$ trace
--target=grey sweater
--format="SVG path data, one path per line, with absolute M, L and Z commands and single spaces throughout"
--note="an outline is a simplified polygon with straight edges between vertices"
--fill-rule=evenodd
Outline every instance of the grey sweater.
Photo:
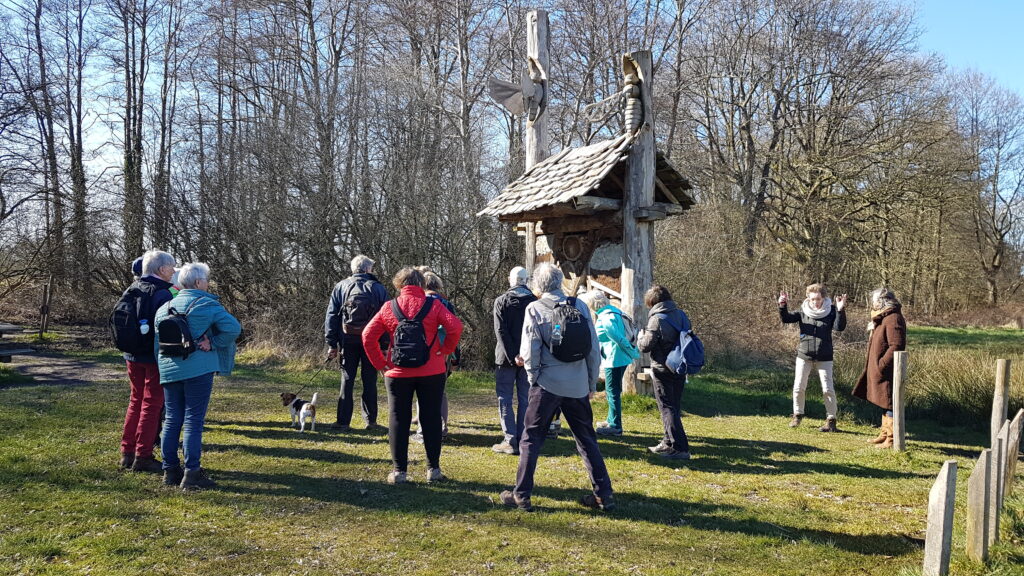
M 591 334 L 591 349 L 585 359 L 574 362 L 566 363 L 555 358 L 545 343 L 551 340 L 553 310 L 548 307 L 552 304 L 565 301 L 566 297 L 560 289 L 550 293 L 544 293 L 540 300 L 532 303 L 527 307 L 524 321 L 520 351 L 530 384 L 540 386 L 549 392 L 563 397 L 582 398 L 595 391 L 600 367 L 600 354 L 597 335 L 588 309 L 582 301 L 577 300 L 576 305 L 586 318 Z

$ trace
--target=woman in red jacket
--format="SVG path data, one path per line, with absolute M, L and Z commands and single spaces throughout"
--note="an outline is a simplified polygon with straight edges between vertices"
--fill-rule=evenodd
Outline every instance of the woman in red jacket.
M 413 395 L 417 397 L 428 465 L 427 483 L 444 480 L 439 463 L 441 448 L 441 405 L 447 373 L 446 357 L 454 351 L 459 342 L 463 328 L 461 321 L 436 299 L 427 297 L 424 291 L 424 275 L 414 268 L 405 267 L 394 276 L 393 284 L 399 296 L 382 307 L 365 328 L 361 336 L 370 362 L 379 370 L 384 371 L 389 407 L 389 439 L 394 468 L 387 478 L 388 483 L 397 484 L 407 482 L 408 449 Z M 389 336 L 389 347 L 383 352 L 377 343 L 385 333 Z M 445 338 L 442 345 L 437 337 L 439 326 L 444 328 Z

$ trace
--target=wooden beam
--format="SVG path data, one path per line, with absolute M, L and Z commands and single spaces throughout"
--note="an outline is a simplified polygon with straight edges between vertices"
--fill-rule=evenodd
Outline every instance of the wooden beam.
M 617 219 L 618 214 L 613 214 L 609 216 L 570 216 L 559 218 L 546 219 L 539 227 L 538 233 L 546 234 L 559 232 L 566 233 L 582 232 L 601 229 L 607 227 L 609 223 Z
M 664 219 L 667 217 L 667 213 L 652 206 L 650 207 L 646 207 L 634 209 L 633 215 L 636 220 L 642 222 L 650 222 Z
M 622 201 L 616 199 L 595 197 L 591 196 L 583 196 L 575 199 L 577 208 L 588 209 L 596 211 L 606 211 L 619 210 L 622 206 Z
M 650 206 L 654 209 L 664 212 L 669 215 L 677 215 L 685 212 L 685 208 L 680 204 L 674 204 L 658 202 L 655 202 Z
M 670 201 L 675 204 L 680 204 L 679 200 L 676 197 L 659 178 L 655 175 L 655 183 L 657 187 Z

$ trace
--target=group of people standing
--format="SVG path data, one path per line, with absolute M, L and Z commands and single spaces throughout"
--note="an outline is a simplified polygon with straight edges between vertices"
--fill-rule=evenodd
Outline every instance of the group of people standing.
M 594 489 L 579 500 L 585 506 L 608 511 L 615 507 L 612 486 L 597 437 L 623 435 L 622 382 L 627 367 L 644 352 L 650 355 L 654 393 L 663 424 L 662 440 L 647 450 L 669 460 L 689 460 L 691 450 L 681 417 L 681 401 L 687 378 L 668 367 L 667 358 L 691 325 L 667 288 L 655 284 L 643 296 L 650 313 L 645 328 L 636 332 L 630 318 L 598 290 L 573 297 L 563 293 L 563 274 L 556 266 L 544 262 L 531 272 L 518 266 L 509 273 L 509 289 L 494 300 L 495 387 L 502 438 L 491 450 L 519 457 L 514 487 L 499 494 L 502 504 L 530 511 L 537 460 L 554 422 L 565 417 Z M 383 372 L 389 407 L 388 430 L 392 467 L 387 483 L 407 483 L 409 437 L 421 439 L 427 456 L 426 482 L 444 481 L 440 459 L 448 418 L 446 381 L 457 361 L 463 325 L 444 293 L 442 280 L 428 267 L 404 267 L 393 277 L 394 299 L 373 273 L 374 261 L 360 254 L 351 261 L 352 275 L 336 284 L 329 299 L 324 324 L 327 359 L 339 361 L 342 374 L 334 430 L 351 430 L 357 374 L 362 382 L 361 410 L 367 429 L 378 429 L 376 374 Z M 190 489 L 215 485 L 200 465 L 202 431 L 215 373 L 230 374 L 241 326 L 209 291 L 209 267 L 199 262 L 176 269 L 172 255 L 156 250 L 145 253 L 136 280 L 123 297 L 138 293 L 137 312 L 147 346 L 125 356 L 132 389 L 121 442 L 121 466 L 136 471 L 164 472 L 164 483 Z M 788 311 L 788 294 L 781 293 L 778 302 L 782 323 L 799 323 L 800 337 L 796 360 L 791 427 L 799 426 L 803 418 L 807 381 L 812 371 L 818 372 L 827 413 L 821 432 L 836 432 L 837 405 L 832 377 L 833 352 L 832 332 L 846 329 L 845 294 L 831 301 L 823 284 L 811 284 L 798 312 Z M 899 302 L 891 292 L 882 288 L 872 294 L 871 335 L 865 369 L 853 393 L 878 405 L 886 411 L 877 444 L 891 447 L 893 351 L 905 349 L 906 326 Z M 159 325 L 173 315 L 184 315 L 197 344 L 189 355 L 165 354 L 160 343 Z M 603 371 L 608 417 L 595 425 L 590 402 Z M 160 437 L 162 463 L 152 455 L 162 407 L 167 409 Z M 413 434 L 413 397 L 418 408 L 418 430 Z M 183 462 L 178 456 L 178 441 L 183 431 Z

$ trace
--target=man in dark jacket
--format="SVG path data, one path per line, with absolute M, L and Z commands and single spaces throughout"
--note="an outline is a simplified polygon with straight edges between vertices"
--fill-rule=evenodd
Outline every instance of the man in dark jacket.
M 153 457 L 154 443 L 159 430 L 160 416 L 164 401 L 157 362 L 153 352 L 154 317 L 157 309 L 172 298 L 170 281 L 176 264 L 175 258 L 166 252 L 151 250 L 142 257 L 140 268 L 137 272 L 133 262 L 133 275 L 140 276 L 128 290 L 139 290 L 143 295 L 139 301 L 138 312 L 139 329 L 143 338 L 149 342 L 149 346 L 143 346 L 149 351 L 136 354 L 125 352 L 124 357 L 131 386 L 130 398 L 122 434 L 120 467 L 134 471 L 160 473 L 162 464 Z
M 361 405 L 363 416 L 369 429 L 377 428 L 377 371 L 370 362 L 363 346 L 361 335 L 364 327 L 388 299 L 388 292 L 372 273 L 375 262 L 364 255 L 357 255 L 351 262 L 352 275 L 338 283 L 334 288 L 328 304 L 325 319 L 325 340 L 329 348 L 328 360 L 341 356 L 342 377 L 337 409 L 337 421 L 331 428 L 344 431 L 349 430 L 354 407 L 353 394 L 357 370 L 361 365 L 361 378 L 363 386 Z
M 526 307 L 537 299 L 526 285 L 529 275 L 525 268 L 517 266 L 509 274 L 510 289 L 495 299 L 493 307 L 494 329 L 496 340 L 495 361 L 497 366 L 496 373 L 496 393 L 498 400 L 499 417 L 504 436 L 503 441 L 492 446 L 493 452 L 519 455 L 519 445 L 522 435 L 529 391 L 529 384 L 525 368 L 516 364 L 516 360 L 520 347 Z M 513 410 L 513 393 L 518 401 L 518 414 Z

